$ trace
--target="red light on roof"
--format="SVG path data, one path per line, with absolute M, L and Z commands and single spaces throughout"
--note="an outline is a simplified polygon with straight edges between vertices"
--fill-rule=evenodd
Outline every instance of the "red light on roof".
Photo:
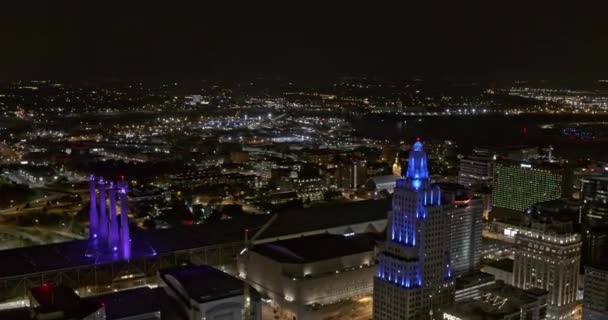
M 417 136 L 416 141 L 420 141 L 421 139 L 422 138 L 418 137 Z
M 120 175 L 120 178 L 123 182 L 125 180 L 125 176 L 124 175 Z

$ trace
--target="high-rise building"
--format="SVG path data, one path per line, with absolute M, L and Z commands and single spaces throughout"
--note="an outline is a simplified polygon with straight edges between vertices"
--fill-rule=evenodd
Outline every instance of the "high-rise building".
M 584 288 L 583 311 L 583 320 L 603 320 L 608 319 L 608 270 L 605 268 L 596 268 L 587 266 L 585 267 Z
M 594 175 L 585 177 L 581 181 L 581 199 L 583 202 L 583 210 L 581 220 L 583 228 L 583 261 L 585 265 L 608 268 L 608 258 L 606 254 L 608 251 L 608 176 L 604 175 Z
M 585 215 L 589 222 L 598 223 L 608 223 L 608 175 L 590 175 L 581 179 L 581 195 L 580 197 L 583 201 L 587 209 Z
M 536 203 L 556 199 L 563 197 L 570 197 L 572 193 L 572 181 L 573 175 L 570 167 L 556 163 L 542 163 L 538 164 L 507 162 L 497 163 L 494 171 L 493 190 L 493 206 L 519 211 L 523 211 Z
M 486 186 L 491 186 L 493 177 L 496 158 L 496 154 L 485 150 L 476 149 L 471 156 L 464 158 L 460 160 L 460 169 L 459 171 L 458 182 L 463 185 L 469 187 L 473 185 Z
M 594 175 L 585 177 L 581 181 L 581 198 L 583 201 L 583 215 L 582 219 L 583 231 L 583 257 L 585 277 L 584 284 L 583 315 L 584 320 L 591 320 L 608 319 L 608 205 L 608 176 L 604 175 Z
M 451 205 L 442 205 L 441 189 L 437 186 L 431 186 L 427 166 L 427 157 L 421 142 L 417 141 L 410 152 L 405 178 L 397 180 L 393 198 L 392 209 L 389 213 L 387 228 L 387 240 L 381 248 L 378 257 L 378 272 L 374 280 L 374 291 L 373 312 L 375 320 L 398 319 L 440 319 L 442 316 L 440 308 L 453 302 L 455 289 L 449 253 L 449 219 L 448 215 Z
M 441 188 L 444 203 L 454 205 L 448 212 L 449 220 L 449 250 L 451 261 L 452 272 L 456 276 L 464 273 L 478 271 L 480 267 L 480 258 L 482 233 L 483 205 L 482 199 L 473 196 L 472 192 L 461 185 L 455 184 L 442 183 L 437 185 Z
M 522 289 L 539 288 L 549 291 L 547 301 L 548 306 L 547 319 L 558 319 L 562 320 L 577 319 L 577 304 L 576 304 L 582 243 L 580 235 L 565 228 L 563 223 L 559 223 L 554 229 L 551 218 L 538 211 L 533 211 L 526 215 L 527 226 L 515 236 L 514 263 L 514 285 Z
M 336 183 L 338 188 L 349 189 L 356 189 L 364 186 L 367 181 L 367 168 L 365 160 L 349 159 L 339 160 L 337 164 L 336 175 Z

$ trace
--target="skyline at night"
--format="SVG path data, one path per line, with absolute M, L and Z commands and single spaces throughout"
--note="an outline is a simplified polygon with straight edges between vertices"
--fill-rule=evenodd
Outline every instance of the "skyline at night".
M 0 12 L 0 304 L 0 320 L 557 320 L 608 320 L 608 35 L 602 26 L 607 6 L 582 4 L 429 2 L 421 3 L 242 3 L 224 2 L 184 3 L 43 2 L 6 4 Z

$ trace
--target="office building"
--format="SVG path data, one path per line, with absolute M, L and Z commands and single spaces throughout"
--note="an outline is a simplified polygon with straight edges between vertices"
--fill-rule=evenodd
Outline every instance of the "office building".
M 581 178 L 581 194 L 580 198 L 584 203 L 587 210 L 585 214 L 587 218 L 590 222 L 598 223 L 603 222 L 608 223 L 608 175 L 592 175 Z
M 454 281 L 449 253 L 449 212 L 451 205 L 442 205 L 441 189 L 437 186 L 431 186 L 427 166 L 427 157 L 421 142 L 417 141 L 410 152 L 405 178 L 397 181 L 393 197 L 392 209 L 389 213 L 386 242 L 379 248 L 378 263 L 378 272 L 374 280 L 374 289 L 373 314 L 375 320 L 402 319 L 441 319 L 441 307 L 454 302 Z
M 468 187 L 476 185 L 481 186 L 491 186 L 494 172 L 495 156 L 485 156 L 478 154 L 473 155 L 460 160 L 460 167 L 458 177 L 458 183 Z
M 536 203 L 556 199 L 563 197 L 571 197 L 572 193 L 572 169 L 567 166 L 556 163 L 541 163 L 537 164 L 509 162 L 498 162 L 495 167 L 493 185 L 493 206 L 518 211 L 522 211 L 530 207 Z
M 581 179 L 581 198 L 583 205 L 581 220 L 583 227 L 583 263 L 586 265 L 608 269 L 608 260 L 606 253 L 608 250 L 608 176 L 604 175 L 591 175 Z
M 576 304 L 582 243 L 580 235 L 572 232 L 573 227 L 566 228 L 563 222 L 556 222 L 552 220 L 550 214 L 546 214 L 541 211 L 531 210 L 524 219 L 526 228 L 519 231 L 515 237 L 514 268 L 514 285 L 523 289 L 540 288 L 548 291 L 547 303 L 548 307 L 548 319 L 557 319 L 561 320 L 574 319 L 578 316 Z
M 603 268 L 596 268 L 587 266 L 585 267 L 584 288 L 583 311 L 583 320 L 603 320 L 608 319 L 608 271 L 606 266 Z
M 583 320 L 591 320 L 608 319 L 608 176 L 604 175 L 594 175 L 581 178 L 581 200 L 583 200 L 583 215 L 582 219 L 583 227 L 583 243 L 584 283 L 583 316 Z
M 443 320 L 542 320 L 546 318 L 546 307 L 547 292 L 543 290 L 535 288 L 524 290 L 497 281 L 497 283 L 481 288 L 479 298 L 465 300 L 447 308 L 443 314 Z
M 336 163 L 336 169 L 335 178 L 337 187 L 343 189 L 356 189 L 364 186 L 367 181 L 367 164 L 365 160 L 351 159 L 339 159 Z
M 280 308 L 282 313 L 297 319 L 315 319 L 320 318 L 314 307 L 328 305 L 360 296 L 371 295 L 375 270 L 374 258 L 375 254 L 376 236 L 362 233 L 341 235 L 331 234 L 321 234 L 258 244 L 238 256 L 239 275 L 251 283 L 258 292 L 269 298 Z
M 449 250 L 451 262 L 452 273 L 456 276 L 464 273 L 478 271 L 480 264 L 481 241 L 482 235 L 483 204 L 482 199 L 473 196 L 473 192 L 458 184 L 441 183 L 436 185 L 442 190 L 443 203 L 447 204 L 452 204 L 452 208 L 448 211 L 449 221 L 449 241 L 450 245 Z

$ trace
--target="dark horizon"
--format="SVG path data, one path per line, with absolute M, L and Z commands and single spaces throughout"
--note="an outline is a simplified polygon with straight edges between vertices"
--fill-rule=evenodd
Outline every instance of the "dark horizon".
M 196 79 L 200 78 L 247 79 L 260 75 L 316 82 L 347 75 L 397 79 L 424 77 L 439 79 L 513 80 L 518 79 L 561 79 L 574 81 L 607 78 L 608 66 L 604 58 L 608 52 L 608 36 L 599 26 L 595 8 L 579 9 L 534 5 L 501 7 L 465 5 L 461 4 L 381 6 L 327 5 L 291 7 L 276 5 L 227 4 L 146 6 L 109 4 L 103 7 L 88 3 L 57 4 L 45 3 L 6 10 L 1 14 L 3 49 L 0 53 L 1 79 Z

